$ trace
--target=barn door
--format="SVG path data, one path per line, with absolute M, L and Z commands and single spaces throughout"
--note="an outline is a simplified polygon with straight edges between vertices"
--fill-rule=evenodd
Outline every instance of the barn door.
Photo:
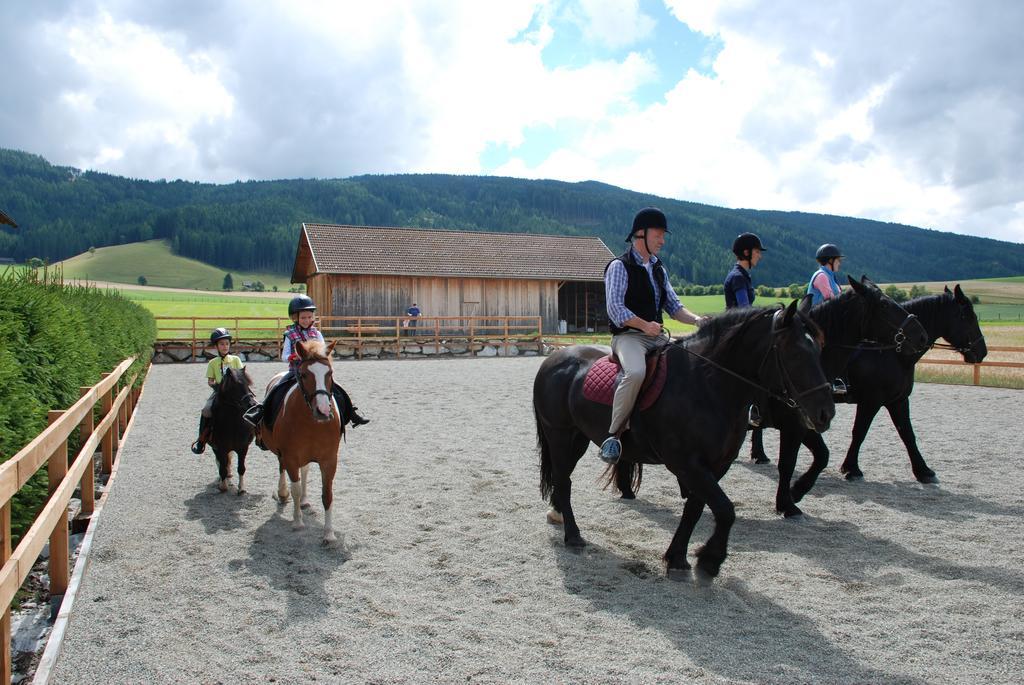
M 466 317 L 480 316 L 484 313 L 481 306 L 482 290 L 482 284 L 480 279 L 465 279 L 462 283 L 461 316 Z M 469 320 L 462 323 L 467 327 L 471 324 Z

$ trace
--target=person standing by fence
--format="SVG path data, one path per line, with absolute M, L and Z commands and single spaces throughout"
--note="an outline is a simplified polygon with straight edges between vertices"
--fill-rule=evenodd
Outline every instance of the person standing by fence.
M 415 334 L 417 326 L 418 318 L 422 312 L 415 301 L 407 310 L 407 316 L 412 317 L 407 323 L 411 333 Z

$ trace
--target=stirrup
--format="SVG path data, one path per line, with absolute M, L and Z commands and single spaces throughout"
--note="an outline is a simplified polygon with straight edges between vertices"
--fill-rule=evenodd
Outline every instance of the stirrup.
M 243 413 L 242 417 L 244 421 L 254 428 L 258 427 L 263 413 L 263 406 L 259 404 L 255 404 Z
M 622 449 L 620 440 L 614 436 L 609 436 L 601 445 L 599 456 L 601 460 L 609 464 L 616 464 L 621 455 Z
M 840 378 L 836 378 L 831 381 L 832 391 L 833 395 L 846 395 L 848 392 L 848 388 L 844 381 Z
M 762 420 L 759 410 L 756 404 L 751 404 L 748 413 L 748 425 L 752 427 L 757 428 L 761 426 Z

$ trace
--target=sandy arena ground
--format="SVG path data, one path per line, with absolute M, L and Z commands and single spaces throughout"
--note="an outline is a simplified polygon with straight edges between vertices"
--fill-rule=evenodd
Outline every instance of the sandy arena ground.
M 937 486 L 919 486 L 887 416 L 880 416 L 861 454 L 865 482 L 847 484 L 836 471 L 847 446 L 853 408 L 842 406 L 826 439 L 833 451 L 832 464 L 802 506 L 808 515 L 798 523 L 774 514 L 775 469 L 739 460 L 722 483 L 738 507 L 728 560 L 712 585 L 666 579 L 661 560 L 682 509 L 674 481 L 664 469 L 649 468 L 638 500 L 628 504 L 596 485 L 601 466 L 593 447 L 576 470 L 574 502 L 588 548 L 579 554 L 564 549 L 561 529 L 547 524 L 540 494 L 530 388 L 541 359 L 379 361 L 339 363 L 338 374 L 372 424 L 350 433 L 335 486 L 336 523 L 345 544 L 328 548 L 319 545 L 323 518 L 315 466 L 307 529 L 291 531 L 291 510 L 275 503 L 276 458 L 252 447 L 245 496 L 218 493 L 212 452 L 198 458 L 188 451 L 204 392 L 202 365 L 166 365 L 153 367 L 102 518 L 53 683 L 529 682 L 606 683 L 1011 683 L 1024 674 L 1024 479 L 1020 463 L 1019 390 L 919 385 L 911 401 L 922 451 L 942 482 Z M 691 553 L 711 532 L 706 512 L 691 541 Z M 251 365 L 261 386 L 282 364 Z M 765 445 L 774 451 L 777 433 L 768 432 Z

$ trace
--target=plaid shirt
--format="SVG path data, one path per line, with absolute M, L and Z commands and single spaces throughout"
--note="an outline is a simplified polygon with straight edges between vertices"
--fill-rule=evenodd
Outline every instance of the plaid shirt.
M 625 306 L 624 300 L 628 284 L 628 275 L 625 266 L 621 260 L 617 259 L 611 262 L 605 274 L 605 283 L 607 310 L 610 319 L 617 326 L 622 327 L 627 320 L 636 315 Z M 652 255 L 650 261 L 645 264 L 637 251 L 632 249 L 632 254 L 637 263 L 645 265 L 654 293 L 656 311 L 663 309 L 673 317 L 682 306 L 669 280 L 665 278 L 666 303 L 660 303 L 660 290 L 654 280 L 653 266 L 659 262 L 658 258 Z
M 325 341 L 321 333 L 313 325 L 306 329 L 300 328 L 297 324 L 293 324 L 285 329 L 282 348 L 282 360 L 290 362 L 290 369 L 298 368 L 299 359 L 298 356 L 294 351 L 295 344 L 299 342 L 311 340 L 317 340 L 324 344 Z

